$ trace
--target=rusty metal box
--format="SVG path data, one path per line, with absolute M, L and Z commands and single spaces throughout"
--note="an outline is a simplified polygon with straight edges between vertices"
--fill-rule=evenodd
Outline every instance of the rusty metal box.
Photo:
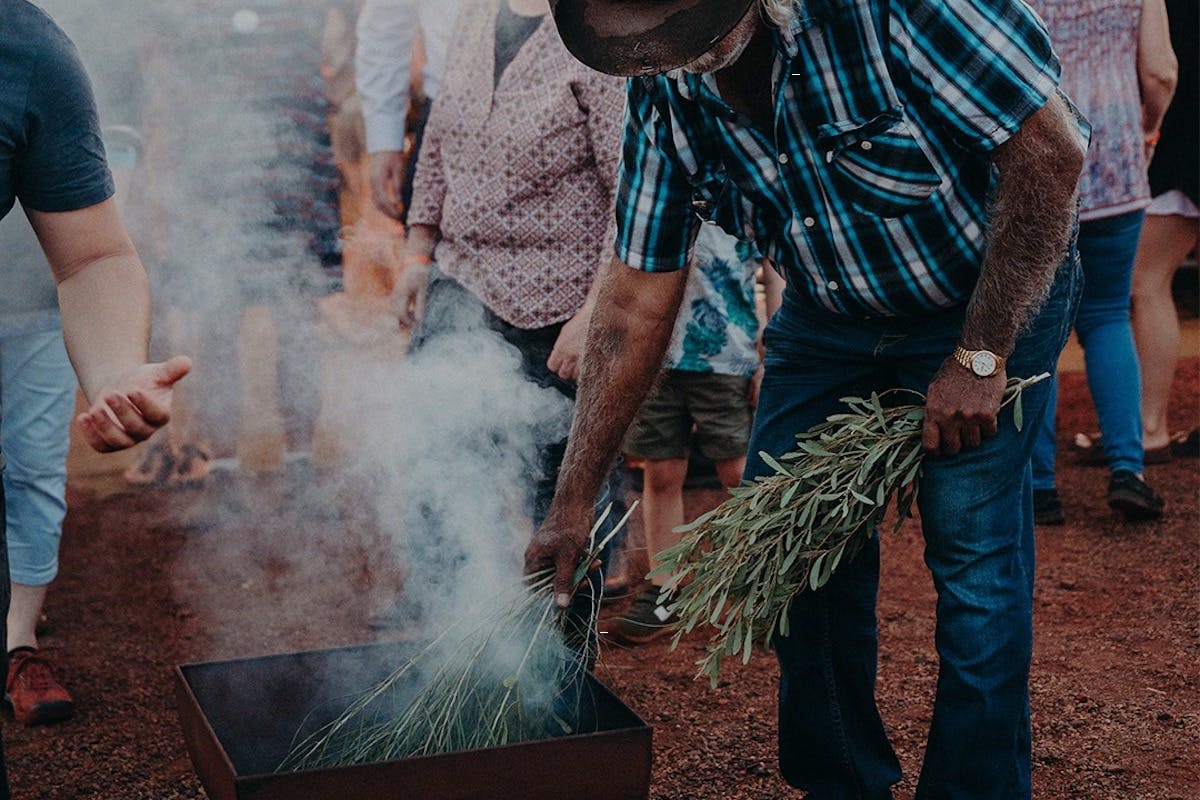
M 309 731 L 327 722 L 319 710 L 345 706 L 345 700 L 377 684 L 411 651 L 411 644 L 377 644 L 234 660 L 188 664 L 174 668 L 179 714 L 187 747 L 196 771 L 211 800 L 603 800 L 642 800 L 648 797 L 651 765 L 651 728 L 592 675 L 587 676 L 583 717 L 578 722 L 579 733 L 499 747 L 360 765 L 289 772 L 275 772 L 302 727 Z

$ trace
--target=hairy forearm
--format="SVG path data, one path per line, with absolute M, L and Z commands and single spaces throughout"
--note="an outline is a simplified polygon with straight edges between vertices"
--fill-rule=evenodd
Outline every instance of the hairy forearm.
M 1007 357 L 1020 331 L 1039 307 L 1066 252 L 1075 220 L 1077 185 L 1084 157 L 1083 145 L 1076 134 L 1072 115 L 1057 94 L 996 152 L 995 161 L 999 174 L 999 186 L 989 217 L 987 248 L 980 277 L 968 307 L 961 342 L 968 349 L 987 349 Z
M 672 334 L 686 279 L 686 272 L 652 275 L 638 272 L 615 260 L 596 279 L 596 306 L 589 325 L 573 424 L 558 483 L 554 509 L 588 510 L 618 454 L 624 434 L 646 394 L 655 381 Z
M 102 389 L 115 383 L 119 377 L 146 362 L 150 324 L 150 294 L 147 276 L 137 256 L 131 252 L 96 260 L 76 270 L 58 284 L 58 295 L 61 312 L 64 340 L 84 394 L 94 402 Z

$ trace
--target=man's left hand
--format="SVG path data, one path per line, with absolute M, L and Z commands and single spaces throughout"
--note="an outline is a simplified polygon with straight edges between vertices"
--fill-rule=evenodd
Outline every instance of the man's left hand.
M 547 367 L 565 381 L 578 381 L 580 365 L 591 309 L 585 305 L 570 319 L 563 326 L 547 361 Z
M 128 448 L 149 437 L 169 421 L 173 385 L 191 370 L 191 360 L 185 356 L 177 356 L 165 362 L 152 364 L 145 364 L 130 371 L 97 394 L 97 399 L 88 410 L 77 417 L 77 422 L 87 443 L 99 452 L 111 452 Z
M 928 388 L 925 419 L 922 434 L 923 450 L 945 457 L 955 456 L 963 449 L 978 447 L 984 438 L 992 437 L 997 431 L 999 410 L 1007 380 L 1006 373 L 1002 368 L 986 378 L 979 378 L 952 358 L 947 358 Z

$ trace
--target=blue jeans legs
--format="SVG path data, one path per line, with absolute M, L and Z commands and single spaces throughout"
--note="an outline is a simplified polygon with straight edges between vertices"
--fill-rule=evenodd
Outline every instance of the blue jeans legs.
M 917 796 L 921 800 L 1021 800 L 1030 796 L 1030 751 L 1028 677 L 1032 646 L 1033 530 L 1029 460 L 1037 427 L 1050 391 L 1045 381 L 1027 390 L 1023 401 L 1026 425 L 1017 431 L 1009 408 L 1002 415 L 998 435 L 952 459 L 928 460 L 920 480 L 919 508 L 926 545 L 925 558 L 938 592 L 936 644 L 939 656 L 939 677 L 932 725 Z M 811 800 L 886 800 L 901 774 L 875 703 L 879 550 L 877 537 L 851 562 L 842 564 L 826 588 L 798 596 L 789 613 L 790 634 L 774 641 L 781 668 L 779 726 L 781 771 L 788 782 L 809 792 Z M 795 436 L 837 409 L 839 397 L 901 386 L 923 392 L 962 332 L 962 310 L 947 311 L 914 320 L 858 320 L 836 317 L 789 295 L 766 331 L 766 370 L 745 477 L 753 478 L 768 471 L 758 452 L 778 455 L 793 449 Z M 1025 377 L 1052 370 L 1070 327 L 1077 285 L 1074 257 L 1061 269 L 1049 300 L 1020 340 L 1009 362 L 1009 375 Z
M 1075 325 L 1077 335 L 1084 352 L 1088 386 L 1096 409 L 1106 457 L 1111 470 L 1143 471 L 1140 368 L 1133 339 L 1130 315 L 1132 274 L 1144 213 L 1139 211 L 1079 224 L 1078 246 L 1085 282 Z M 1042 424 L 1033 457 L 1034 489 L 1055 488 L 1055 410 L 1057 395 L 1056 390 Z
M 12 580 L 26 586 L 45 586 L 57 576 L 62 521 L 66 511 L 65 495 L 67 451 L 77 383 L 59 330 L 0 338 L 0 410 L 3 422 L 0 444 L 7 462 L 3 482 L 7 498 L 8 553 Z

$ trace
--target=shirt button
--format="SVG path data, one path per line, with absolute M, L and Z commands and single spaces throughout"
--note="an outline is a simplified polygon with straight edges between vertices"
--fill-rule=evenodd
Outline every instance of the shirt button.
M 828 289 L 832 291 L 838 291 L 839 287 L 838 283 L 835 281 L 829 281 L 827 285 Z
M 789 157 L 787 153 L 780 153 L 778 156 L 778 162 L 781 164 L 787 164 L 789 161 Z
M 803 223 L 805 226 L 810 228 L 814 226 L 816 222 L 812 216 L 804 218 Z
M 872 149 L 873 145 L 871 141 L 862 141 L 860 145 L 861 149 L 865 151 L 868 151 Z

